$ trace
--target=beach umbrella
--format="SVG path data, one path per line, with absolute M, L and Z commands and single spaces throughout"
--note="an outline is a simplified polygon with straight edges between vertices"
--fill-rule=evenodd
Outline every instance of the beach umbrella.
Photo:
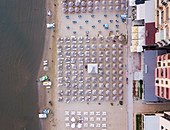
M 103 76 L 102 75 L 104 74 L 103 70 L 99 70 L 99 75 Z
M 123 55 L 123 51 L 121 49 L 119 52 L 119 55 Z
M 65 102 L 68 103 L 70 103 L 70 98 L 65 98 Z
M 104 48 L 103 44 L 99 44 L 99 49 L 100 49 Z
M 65 87 L 69 89 L 70 87 L 71 89 L 71 85 L 69 83 L 65 83 Z
M 85 49 L 88 50 L 90 49 L 90 45 L 85 45 Z
M 106 57 L 105 61 L 108 62 L 110 62 L 110 57 Z
M 115 77 L 113 77 L 113 81 L 116 82 L 117 80 L 117 78 Z
M 71 63 L 76 63 L 76 58 L 71 58 Z
M 91 47 L 94 51 L 97 47 L 97 46 L 93 44 Z
M 95 5 L 97 6 L 101 3 L 99 1 L 95 1 Z
M 72 117 L 71 120 L 71 122 L 74 122 L 76 121 L 75 117 Z M 73 123 L 73 124 L 74 124 L 75 123 Z
M 93 2 L 92 1 L 88 1 L 88 6 L 92 6 L 93 4 Z
M 78 8 L 77 6 L 75 9 L 75 12 L 79 12 L 80 10 L 79 6 Z
M 98 5 L 97 7 L 96 5 L 95 10 L 98 11 L 99 9 Z
M 90 52 L 89 51 L 85 51 L 85 56 L 90 56 Z
M 116 101 L 117 97 L 115 96 L 113 96 L 112 99 L 114 101 Z
M 113 6 L 109 6 L 109 11 L 113 11 Z
M 123 81 L 123 77 L 121 77 L 123 76 L 119 77 L 119 81 Z
M 97 62 L 97 58 L 93 57 L 91 58 L 91 62 L 94 62 L 92 63 Z
M 66 96 L 70 96 L 71 94 L 71 90 L 66 90 L 65 93 Z
M 105 86 L 107 89 L 110 88 L 110 84 L 108 83 L 107 82 Z
M 92 77 L 92 82 L 97 82 L 97 77 Z
M 122 49 L 123 48 L 123 44 L 119 44 L 119 48 Z
M 126 10 L 126 8 L 125 4 L 121 4 L 121 10 L 124 11 Z
M 86 44 L 87 43 L 88 43 L 90 39 L 89 37 L 85 37 Z
M 63 72 L 62 74 L 62 71 L 58 71 L 57 73 L 58 77 L 62 76 Z
M 113 83 L 112 86 L 114 89 L 118 86 L 117 85 L 116 83 Z
M 117 94 L 117 90 L 113 90 L 113 95 L 116 95 Z
M 118 71 L 114 70 L 112 72 L 113 75 L 116 75 L 118 73 L 116 72 Z
M 113 5 L 113 1 L 111 0 L 109 0 L 109 5 Z
M 122 95 L 123 94 L 123 90 L 121 88 L 119 91 L 119 95 Z
M 81 57 L 84 56 L 83 52 L 82 51 L 78 51 L 78 55 Z
M 63 58 L 59 58 L 57 59 L 58 63 L 63 63 Z
M 66 37 L 64 38 L 65 42 L 70 42 L 70 38 Z M 71 6 L 70 8 L 72 8 Z
M 71 45 L 72 50 L 77 50 L 77 45 Z
M 79 64 L 79 69 L 82 70 L 83 68 L 83 64 Z
M 59 81 L 60 83 L 63 81 L 63 77 L 59 77 L 58 79 L 58 83 Z
M 79 96 L 79 101 L 82 102 L 84 102 L 84 97 L 82 95 L 80 98 Z
M 104 86 L 104 84 L 103 83 L 99 83 L 99 88 L 103 88 Z
M 121 82 L 119 85 L 119 88 L 123 88 L 123 84 Z
M 97 90 L 92 89 L 94 90 L 92 90 L 92 95 L 97 95 Z
M 90 101 L 91 97 L 90 99 L 90 96 L 86 96 L 85 99 L 86 101 Z
M 97 88 L 97 84 L 95 83 L 93 83 L 92 86 L 92 88 Z
M 101 43 L 103 40 L 103 36 L 101 35 L 99 35 L 98 39 Z
M 66 64 L 65 67 L 67 70 L 70 70 L 70 64 Z
M 109 82 L 110 81 L 110 77 L 106 77 L 106 81 Z
M 82 45 L 78 45 L 78 49 L 81 50 L 83 50 L 83 46 Z
M 112 35 L 110 36 L 112 40 L 116 40 L 116 36 L 114 35 Z
M 96 56 L 97 52 L 96 51 L 92 51 L 91 55 L 92 53 L 92 56 Z
M 110 37 L 108 36 L 105 37 L 106 42 L 109 42 L 110 41 Z
M 58 93 L 58 95 L 63 96 L 63 90 L 59 90 Z
M 115 0 L 115 5 L 118 5 L 116 6 L 120 5 L 120 1 L 118 0 L 116 2 Z
M 93 43 L 94 42 L 96 41 L 96 37 L 92 37 L 91 39 Z
M 123 41 L 124 39 L 124 38 L 121 34 L 118 38 L 119 41 Z
M 110 75 L 110 71 L 108 69 L 106 72 L 106 75 Z
M 119 61 L 122 62 L 123 61 L 123 57 L 119 57 Z
M 72 95 L 76 96 L 77 94 L 77 90 L 73 90 L 72 93 Z M 76 86 L 77 86 L 77 85 L 76 84 Z
M 104 96 L 99 96 L 99 101 L 103 101 L 104 100 Z
M 90 12 L 94 10 L 93 9 L 92 7 L 88 7 L 88 11 Z
M 106 101 L 110 101 L 110 97 L 108 96 L 106 96 Z
M 119 64 L 119 68 L 123 68 L 123 64 Z
M 84 12 L 86 11 L 86 8 L 85 7 L 81 7 L 81 11 Z
M 74 70 L 78 69 L 77 68 L 76 64 L 71 64 L 72 69 Z
M 70 71 L 65 71 L 65 73 L 67 76 L 71 74 Z
M 79 6 L 80 4 L 80 2 L 76 1 L 75 4 L 75 6 Z
M 116 49 L 117 45 L 115 44 L 113 44 L 112 47 L 114 49 Z
M 119 96 L 119 101 L 122 101 L 123 100 L 123 96 Z
M 84 1 L 82 1 L 81 4 L 82 6 L 86 6 L 86 2 Z
M 79 75 L 82 76 L 83 76 L 84 72 L 83 74 L 83 70 L 81 71 L 79 71 Z
M 92 99 L 94 101 L 98 100 L 97 99 L 97 96 L 93 96 Z
M 62 84 L 58 84 L 57 86 L 58 88 L 62 88 L 64 86 Z
M 73 2 L 70 1 L 69 4 L 69 6 L 73 6 L 74 5 Z
M 103 51 L 99 51 L 99 56 L 101 57 L 98 57 L 103 59 L 103 56 L 104 52 Z
M 119 73 L 119 75 L 123 75 L 123 70 L 120 70 Z
M 79 36 L 78 39 L 78 41 L 83 41 L 83 37 L 81 36 Z
M 78 58 L 78 62 L 81 63 L 83 62 L 84 58 Z
M 106 64 L 106 69 L 109 69 L 110 68 L 110 64 Z
M 113 68 L 116 68 L 118 66 L 115 64 L 113 64 Z
M 63 100 L 63 97 L 59 97 L 58 100 L 60 102 L 64 101 Z
M 106 9 L 106 6 L 103 6 L 102 9 L 104 11 L 106 11 L 107 7 Z
M 106 6 L 104 5 L 106 5 L 106 1 L 104 0 L 102 1 L 102 5 Z
M 99 64 L 99 68 L 103 69 L 102 68 L 104 67 L 103 64 Z
M 57 39 L 58 42 L 63 42 L 63 38 L 60 37 L 58 38 Z
M 116 59 L 118 58 L 114 57 L 112 59 L 113 62 L 116 62 L 118 60 Z
M 77 101 L 77 97 L 73 96 L 75 97 L 72 97 L 72 101 L 75 102 Z M 73 121 L 72 120 L 72 122 L 73 122 Z
M 79 77 L 79 82 L 83 82 L 83 77 Z
M 78 88 L 76 83 L 73 83 L 72 86 L 72 88 L 77 89 Z M 72 93 L 73 93 L 73 92 L 72 91 Z
M 85 84 L 85 86 L 88 90 L 91 86 L 90 84 Z
M 90 82 L 91 81 L 91 77 L 86 77 L 85 80 L 86 82 Z
M 80 90 L 78 91 L 79 95 L 83 95 L 84 93 L 84 91 L 82 90 Z
M 62 10 L 64 13 L 67 12 L 67 8 L 62 8 Z
M 69 9 L 69 12 L 73 12 L 74 8 L 73 10 L 73 7 L 69 7 L 68 11 Z
M 106 90 L 106 95 L 109 95 L 110 94 L 110 90 Z
M 116 51 L 114 49 L 112 52 L 113 57 L 114 56 L 116 56 Z
M 104 90 L 99 90 L 99 95 L 103 95 L 104 94 Z
M 120 0 L 122 1 L 120 2 L 125 4 L 126 2 L 126 0 Z
M 68 51 L 66 51 L 65 54 L 66 58 L 68 56 L 70 56 L 70 52 Z
M 44 66 L 43 69 L 44 71 L 48 71 L 48 67 L 46 66 Z
M 61 70 L 63 69 L 63 65 L 61 63 L 59 66 L 58 64 L 58 69 Z
M 79 89 L 82 89 L 84 87 L 83 83 L 79 83 Z
M 90 62 L 90 58 L 86 57 L 85 60 L 86 63 L 89 63 Z
M 106 49 L 110 49 L 110 45 L 108 44 L 106 44 L 105 47 Z
M 68 6 L 67 5 L 66 1 L 65 3 L 64 1 L 62 5 L 64 6 L 62 7 L 64 7 Z
M 117 11 L 121 10 L 120 9 L 120 6 L 116 6 L 115 9 Z

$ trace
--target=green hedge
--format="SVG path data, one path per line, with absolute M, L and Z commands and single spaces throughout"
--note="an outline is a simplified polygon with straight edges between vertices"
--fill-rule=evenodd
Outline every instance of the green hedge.
M 136 130 L 142 130 L 142 115 L 136 115 Z

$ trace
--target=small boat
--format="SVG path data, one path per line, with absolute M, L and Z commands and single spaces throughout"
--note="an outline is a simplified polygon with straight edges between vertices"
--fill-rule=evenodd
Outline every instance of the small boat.
M 44 75 L 46 76 L 41 77 L 40 80 L 42 82 L 46 80 L 47 78 L 48 80 L 48 76 Z
M 47 28 L 54 28 L 55 26 L 55 24 L 53 23 L 49 23 L 48 25 L 47 23 Z
M 51 13 L 48 9 L 47 14 L 48 17 L 49 15 L 50 17 Z

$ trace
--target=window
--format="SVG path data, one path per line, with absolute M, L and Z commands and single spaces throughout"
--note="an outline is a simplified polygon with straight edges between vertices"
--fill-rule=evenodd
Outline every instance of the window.
M 161 130 L 165 129 L 163 128 L 165 127 L 161 126 Z
M 163 84 L 163 80 L 161 80 L 161 84 Z
M 168 63 L 168 66 L 170 66 L 170 63 Z
M 166 84 L 168 84 L 168 81 L 166 81 Z
M 163 63 L 163 66 L 165 66 L 165 63 Z
M 159 80 L 156 80 L 156 83 L 159 83 Z

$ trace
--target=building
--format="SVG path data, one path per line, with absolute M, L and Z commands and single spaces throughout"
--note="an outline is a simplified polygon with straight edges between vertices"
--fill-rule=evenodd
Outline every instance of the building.
M 160 56 L 157 56 L 157 67 L 155 69 L 155 92 L 156 96 L 169 100 L 170 100 L 170 53 L 166 54 Z
M 169 130 L 170 128 L 170 112 L 163 112 L 165 113 L 153 114 L 143 114 L 142 117 L 142 129 L 145 130 Z
M 160 47 L 166 46 L 169 45 L 170 47 L 170 1 L 168 0 L 155 0 L 155 27 L 157 31 L 156 30 L 155 37 L 155 43 Z

